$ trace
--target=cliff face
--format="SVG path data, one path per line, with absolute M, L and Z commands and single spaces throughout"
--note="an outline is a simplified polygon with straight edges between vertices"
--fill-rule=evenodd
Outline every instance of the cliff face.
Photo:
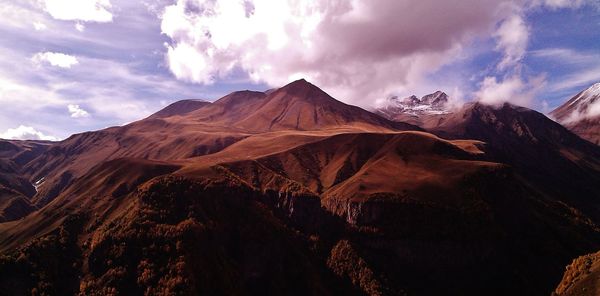
M 598 295 L 600 292 L 600 252 L 577 257 L 571 264 L 567 266 L 564 276 L 556 289 L 553 295 L 562 295 L 567 296 L 576 295 L 587 296 Z

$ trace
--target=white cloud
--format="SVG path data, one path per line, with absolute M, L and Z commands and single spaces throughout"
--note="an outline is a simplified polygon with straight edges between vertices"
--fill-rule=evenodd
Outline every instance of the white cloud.
M 195 82 L 198 82 L 206 84 L 211 84 L 214 80 L 213 74 L 214 76 L 220 69 L 212 69 L 209 71 L 202 71 L 202 69 L 207 69 L 209 66 L 204 55 L 192 46 L 186 43 L 176 44 L 175 47 L 167 46 L 168 50 L 167 57 L 170 68 L 176 77 Z
M 576 8 L 581 6 L 585 4 L 593 4 L 593 0 L 537 0 L 533 1 L 534 5 L 540 5 L 548 7 L 553 9 L 566 8 Z
M 113 15 L 110 10 L 111 8 L 111 4 L 109 0 L 42 0 L 45 5 L 45 10 L 54 18 L 60 20 L 80 21 L 91 22 L 111 22 L 113 19 Z
M 0 23 L 5 30 L 7 26 L 8 27 L 27 29 L 35 28 L 35 23 L 41 24 L 45 24 L 45 20 L 44 15 L 35 10 L 31 9 L 22 4 L 27 1 L 2 1 L 0 7 Z
M 37 63 L 46 62 L 53 66 L 64 68 L 70 68 L 74 65 L 78 64 L 79 62 L 76 57 L 69 55 L 61 53 L 49 52 L 45 52 L 41 53 L 38 53 L 32 57 L 32 60 Z
M 42 31 L 47 29 L 47 27 L 44 23 L 38 22 L 33 22 L 34 29 L 37 31 Z
M 583 66 L 596 64 L 600 65 L 600 54 L 596 52 L 583 52 L 579 51 L 569 48 L 544 48 L 536 50 L 530 52 L 533 57 L 540 58 L 544 58 L 555 63 L 558 63 L 572 65 L 579 65 Z
M 550 90 L 555 91 L 570 89 L 575 87 L 579 87 L 591 84 L 600 81 L 600 65 L 599 65 L 592 68 L 576 72 L 572 74 L 565 76 L 561 81 L 557 83 L 552 85 Z
M 574 71 L 565 73 L 556 79 L 556 82 L 549 85 L 549 91 L 557 92 L 567 90 L 574 90 L 583 88 L 600 81 L 600 54 L 596 52 L 584 52 L 566 48 L 547 48 L 538 50 L 531 51 L 532 56 L 543 59 L 543 62 L 554 63 L 558 63 L 574 67 Z
M 545 84 L 545 77 L 543 76 L 534 77 L 525 82 L 519 75 L 512 75 L 514 76 L 507 77 L 500 81 L 495 77 L 485 77 L 481 85 L 481 87 L 475 94 L 479 101 L 488 104 L 495 105 L 507 102 L 522 106 L 530 106 L 536 94 L 542 89 Z
M 86 27 L 85 26 L 83 23 L 79 23 L 79 22 L 75 24 L 75 27 L 77 31 L 82 32 L 84 31 Z
M 523 78 L 522 71 L 522 61 L 526 54 L 529 38 L 530 30 L 523 17 L 523 12 L 521 7 L 515 6 L 508 6 L 510 13 L 499 24 L 493 35 L 496 42 L 496 50 L 502 52 L 503 56 L 496 66 L 498 74 L 505 73 L 501 79 L 493 75 L 486 76 L 480 84 L 480 88 L 474 94 L 476 99 L 487 104 L 497 105 L 506 102 L 521 106 L 531 107 L 536 94 L 539 93 L 546 83 L 545 73 L 536 77 L 531 77 L 527 80 Z
M 0 138 L 6 139 L 25 140 L 39 140 L 58 141 L 59 139 L 55 137 L 47 135 L 41 132 L 30 126 L 21 125 L 16 128 L 10 128 L 5 132 L 0 134 Z
M 79 105 L 75 104 L 69 104 L 67 107 L 68 110 L 71 115 L 72 118 L 78 118 L 89 117 L 90 115 L 86 110 L 82 109 Z
M 496 66 L 501 70 L 517 65 L 523 58 L 526 52 L 529 36 L 529 29 L 522 16 L 518 14 L 514 14 L 503 21 L 498 28 L 494 35 L 497 40 L 497 44 L 496 49 L 502 51 L 504 54 L 502 61 Z

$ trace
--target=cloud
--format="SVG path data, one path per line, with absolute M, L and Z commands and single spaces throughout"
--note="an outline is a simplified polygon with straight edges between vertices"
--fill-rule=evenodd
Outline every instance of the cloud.
M 72 118 L 78 118 L 89 117 L 90 115 L 86 110 L 82 109 L 79 105 L 75 104 L 70 104 L 67 106 L 69 113 L 70 113 Z
M 595 117 L 600 116 L 600 100 L 596 100 L 592 105 L 590 105 L 587 115 L 587 117 L 591 118 Z
M 572 67 L 573 69 L 560 76 L 556 81 L 549 86 L 549 91 L 556 92 L 567 90 L 572 90 L 577 91 L 589 85 L 600 81 L 600 54 L 593 52 L 584 52 L 566 48 L 546 48 L 530 52 L 533 57 L 540 58 L 545 62 L 563 64 Z
M 80 32 L 83 32 L 85 29 L 86 28 L 84 24 L 80 23 L 76 23 L 75 26 L 76 30 Z
M 521 61 L 525 55 L 528 43 L 529 35 L 529 29 L 523 18 L 520 14 L 515 14 L 502 21 L 502 22 L 494 35 L 497 41 L 496 49 L 503 52 L 503 60 L 497 65 L 498 69 L 503 70 L 510 67 L 513 67 Z
M 328 1 L 289 0 L 275 1 L 262 0 L 246 1 L 204 1 L 178 0 L 175 4 L 167 6 L 162 14 L 161 30 L 171 40 L 166 46 L 166 63 L 177 79 L 204 84 L 211 84 L 240 69 L 257 82 L 264 82 L 272 86 L 280 86 L 296 78 L 305 77 L 341 99 L 360 104 L 384 97 L 389 93 L 411 89 L 423 82 L 423 77 L 454 61 L 476 36 L 490 35 L 496 23 L 505 18 L 507 1 L 488 0 L 442 1 L 429 0 L 419 1 L 380 0 Z M 506 44 L 512 41 L 506 32 Z
M 566 76 L 559 82 L 551 86 L 550 90 L 557 91 L 559 90 L 570 89 L 574 87 L 579 87 L 600 81 L 600 64 L 598 66 L 588 69 L 576 72 L 572 74 Z
M 39 140 L 58 141 L 59 139 L 55 137 L 47 135 L 41 132 L 30 126 L 21 125 L 16 128 L 10 128 L 3 133 L 0 134 L 0 138 L 4 139 L 25 140 Z
M 576 8 L 580 7 L 585 4 L 594 4 L 593 0 L 536 0 L 532 2 L 535 5 L 539 5 L 551 8 L 551 9 L 568 8 Z
M 483 103 L 497 105 L 506 102 L 521 106 L 532 107 L 535 97 L 543 88 L 546 84 L 546 76 L 543 74 L 525 79 L 522 74 L 523 60 L 526 54 L 529 40 L 530 30 L 523 16 L 523 8 L 516 6 L 508 6 L 510 12 L 507 17 L 500 21 L 498 26 L 493 35 L 496 42 L 496 50 L 502 53 L 502 59 L 497 63 L 496 67 L 497 71 L 491 75 L 485 76 L 480 84 L 480 88 L 474 94 L 476 99 Z
M 61 53 L 49 52 L 45 52 L 41 53 L 38 53 L 32 57 L 32 60 L 37 63 L 46 62 L 53 66 L 64 68 L 70 68 L 74 65 L 78 64 L 79 62 L 76 57 L 69 55 Z
M 530 106 L 535 96 L 545 85 L 545 77 L 543 76 L 532 77 L 528 81 L 524 81 L 519 75 L 512 75 L 514 76 L 507 77 L 500 81 L 495 77 L 485 77 L 481 84 L 481 88 L 475 93 L 476 97 L 482 102 L 487 104 L 496 105 L 507 102 L 522 106 Z
M 37 31 L 42 31 L 47 29 L 47 27 L 44 23 L 38 22 L 33 22 L 34 29 Z
M 78 62 L 86 67 L 73 67 L 68 71 L 61 71 L 51 67 L 37 67 L 35 63 L 27 63 L 30 57 L 18 50 L 5 50 L 0 47 L 0 56 L 6 57 L 0 61 L 0 107 L 0 132 L 25 122 L 32 126 L 44 126 L 52 135 L 65 137 L 72 133 L 102 128 L 113 125 L 138 120 L 160 109 L 160 100 L 172 100 L 178 97 L 190 97 L 206 99 L 219 97 L 232 90 L 241 88 L 237 85 L 231 85 L 225 90 L 205 90 L 197 86 L 183 83 L 169 77 L 168 73 L 150 73 L 137 69 L 136 65 L 105 59 L 86 56 L 78 57 Z M 88 113 L 94 120 L 74 120 L 68 112 L 68 105 L 77 105 Z
M 582 65 L 599 64 L 600 58 L 600 54 L 596 53 L 582 52 L 572 49 L 568 48 L 545 48 L 536 50 L 529 52 L 533 57 L 540 58 L 544 58 L 549 61 L 553 61 L 556 63 L 560 63 L 572 65 Z
M 54 18 L 60 20 L 76 21 L 95 22 L 112 22 L 113 18 L 113 15 L 110 10 L 111 8 L 111 4 L 109 0 L 43 0 L 45 6 L 45 10 Z

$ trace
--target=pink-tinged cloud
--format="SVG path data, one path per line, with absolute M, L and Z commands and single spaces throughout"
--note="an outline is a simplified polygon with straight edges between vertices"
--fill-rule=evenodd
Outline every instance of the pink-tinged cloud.
M 172 40 L 167 46 L 167 63 L 173 74 L 179 79 L 205 84 L 227 77 L 236 67 L 244 70 L 255 81 L 277 86 L 303 76 L 340 98 L 358 104 L 367 105 L 392 92 L 414 89 L 427 74 L 435 72 L 442 66 L 454 62 L 476 36 L 491 36 L 497 24 L 514 14 L 515 1 L 479 0 L 449 1 L 426 0 L 422 1 L 395 0 L 313 1 L 303 0 L 273 1 L 265 0 L 243 1 L 201 1 L 179 0 L 174 4 L 166 7 L 162 16 L 162 32 Z M 507 53 L 511 61 L 522 57 L 523 42 L 513 46 L 513 37 L 501 32 L 503 41 L 499 48 Z M 513 23 L 509 18 L 507 26 Z

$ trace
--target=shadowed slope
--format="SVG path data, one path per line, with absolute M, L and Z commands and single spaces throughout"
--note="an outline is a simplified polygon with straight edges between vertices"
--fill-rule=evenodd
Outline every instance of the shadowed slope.
M 567 202 L 583 210 L 600 222 L 600 187 L 595 184 L 600 184 L 600 148 L 580 138 L 559 124 L 539 113 L 529 109 L 508 104 L 496 108 L 478 103 L 471 103 L 453 115 L 433 132 L 444 137 L 477 139 L 486 142 L 487 159 L 511 165 L 520 175 L 546 194 Z
M 418 295 L 435 295 L 441 293 L 469 295 L 503 295 L 519 293 L 546 295 L 553 289 L 553 282 L 559 279 L 564 265 L 576 254 L 592 249 L 600 243 L 597 226 L 572 208 L 547 198 L 538 190 L 529 186 L 506 165 L 484 161 L 487 152 L 482 143 L 477 141 L 446 141 L 425 133 L 405 132 L 388 134 L 351 134 L 337 135 L 266 157 L 223 164 L 219 166 L 265 192 L 282 190 L 280 203 L 303 221 L 311 221 L 311 214 L 305 212 L 311 202 L 303 201 L 302 195 L 319 193 L 324 207 L 365 232 L 353 241 L 353 245 L 369 258 L 366 262 L 373 269 L 383 273 L 392 282 L 390 287 L 401 287 Z
M 51 144 L 51 142 L 39 141 L 0 140 L 0 222 L 9 221 L 19 219 L 27 215 L 35 209 L 31 202 L 30 198 L 36 194 L 36 186 L 40 184 L 29 178 L 24 172 L 23 166 L 44 152 Z

